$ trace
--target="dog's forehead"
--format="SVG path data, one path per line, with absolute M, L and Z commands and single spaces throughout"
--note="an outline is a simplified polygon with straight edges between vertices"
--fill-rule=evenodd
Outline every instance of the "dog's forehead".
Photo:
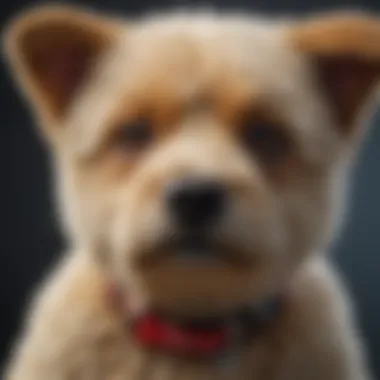
M 292 82 L 290 78 L 296 75 L 297 68 L 300 64 L 300 58 L 287 46 L 282 29 L 282 24 L 258 19 L 246 19 L 203 14 L 195 15 L 174 15 L 144 20 L 137 24 L 126 35 L 124 46 L 119 47 L 125 51 L 125 60 L 130 68 L 127 77 L 155 80 L 165 78 L 167 85 L 173 85 L 175 81 L 182 88 L 186 82 L 190 82 L 194 85 L 214 85 L 223 83 L 228 78 L 232 82 L 244 81 L 248 85 L 264 90 L 270 88 L 275 83 L 277 88 L 289 86 Z
M 320 113 L 316 90 L 313 82 L 309 65 L 305 57 L 295 51 L 286 39 L 286 22 L 249 17 L 205 14 L 174 14 L 167 16 L 142 20 L 127 31 L 118 48 L 119 72 L 115 74 L 115 82 L 124 87 L 127 102 L 137 93 L 147 97 L 154 93 L 164 96 L 170 93 L 172 99 L 179 101 L 196 93 L 202 96 L 208 92 L 216 96 L 229 97 L 244 95 L 270 103 L 273 112 L 277 112 L 291 124 L 298 124 L 297 119 L 305 117 L 302 113 L 312 114 Z

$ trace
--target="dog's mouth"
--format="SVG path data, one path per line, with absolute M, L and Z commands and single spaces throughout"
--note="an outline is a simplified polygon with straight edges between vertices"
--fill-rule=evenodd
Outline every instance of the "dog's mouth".
M 186 234 L 173 240 L 171 244 L 171 248 L 173 251 L 175 256 L 179 259 L 211 260 L 216 259 L 216 260 L 221 259 L 221 255 L 217 248 L 216 244 L 212 240 L 202 235 L 190 234 Z
M 183 233 L 164 240 L 139 256 L 139 264 L 142 266 L 153 266 L 169 260 L 180 265 L 185 264 L 207 265 L 216 264 L 223 264 L 238 267 L 246 267 L 250 262 L 246 254 L 232 244 L 228 244 L 205 234 L 195 233 Z

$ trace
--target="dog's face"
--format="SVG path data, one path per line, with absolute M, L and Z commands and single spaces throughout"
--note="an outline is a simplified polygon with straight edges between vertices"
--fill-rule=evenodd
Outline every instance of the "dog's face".
M 230 308 L 276 292 L 309 254 L 316 254 L 328 243 L 333 228 L 336 202 L 340 200 L 347 161 L 361 134 L 359 119 L 380 72 L 380 22 L 360 15 L 338 15 L 299 22 L 274 22 L 242 17 L 202 15 L 175 15 L 125 23 L 70 9 L 46 8 L 28 12 L 12 23 L 6 37 L 6 51 L 54 154 L 59 195 L 65 222 L 74 244 L 88 247 L 133 292 L 150 304 L 175 311 L 206 312 Z

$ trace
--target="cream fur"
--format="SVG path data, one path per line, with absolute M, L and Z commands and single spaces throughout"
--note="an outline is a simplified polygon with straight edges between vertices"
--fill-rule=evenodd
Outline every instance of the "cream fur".
M 58 201 L 71 250 L 37 292 L 25 329 L 16 345 L 4 380 L 149 380 L 194 379 L 321 380 L 370 380 L 370 375 L 348 297 L 325 252 L 336 227 L 352 153 L 356 150 L 363 130 L 354 118 L 343 127 L 334 120 L 334 107 L 323 91 L 312 59 L 325 54 L 315 41 L 325 38 L 323 33 L 308 33 L 299 22 L 267 20 L 260 18 L 210 14 L 172 14 L 124 23 L 81 11 L 54 7 L 33 10 L 12 21 L 5 37 L 5 53 L 52 149 Z M 132 343 L 125 325 L 125 317 L 110 308 L 105 293 L 109 279 L 116 279 L 142 304 L 157 304 L 177 313 L 196 314 L 227 310 L 255 300 L 287 287 L 289 295 L 287 306 L 272 330 L 247 349 L 237 351 L 235 367 L 229 370 L 212 362 L 204 364 L 184 361 L 163 355 L 143 352 Z M 218 241 L 232 245 L 246 263 L 246 267 L 237 271 L 223 265 L 207 268 L 191 265 L 185 266 L 169 260 L 149 269 L 140 266 L 141 255 L 147 251 L 154 255 L 162 239 L 175 232 L 175 227 L 166 214 L 162 201 L 163 189 L 170 179 L 189 173 L 216 177 L 229 187 L 231 199 L 228 211 L 212 232 Z M 68 22 L 83 26 L 69 42 L 95 46 L 93 34 L 107 37 L 92 51 L 96 63 L 89 77 L 69 99 L 63 99 L 59 87 L 46 91 L 35 73 L 28 65 L 28 54 L 34 55 L 34 45 L 21 45 L 36 30 L 44 30 L 52 19 L 65 32 Z M 249 99 L 270 119 L 274 114 L 292 138 L 294 152 L 272 172 L 263 170 L 261 164 L 235 141 L 234 122 L 224 116 L 244 99 Z M 105 142 L 118 126 L 133 120 L 133 114 L 143 101 L 164 111 L 177 104 L 185 104 L 206 90 L 215 95 L 218 108 L 214 114 L 189 108 L 188 114 L 163 122 L 169 134 L 137 157 Z M 332 25 L 352 30 L 357 39 L 370 37 L 377 43 L 380 32 L 380 21 L 361 15 L 354 15 L 345 22 L 338 16 L 316 24 L 317 32 Z M 376 83 L 380 69 L 380 53 L 374 48 L 371 59 L 378 70 L 369 83 L 361 70 L 353 74 L 362 80 L 352 91 L 356 107 L 369 97 L 369 88 Z M 343 60 L 339 33 L 329 37 L 336 42 L 337 60 Z M 359 56 L 360 70 L 368 64 L 354 43 L 351 51 Z

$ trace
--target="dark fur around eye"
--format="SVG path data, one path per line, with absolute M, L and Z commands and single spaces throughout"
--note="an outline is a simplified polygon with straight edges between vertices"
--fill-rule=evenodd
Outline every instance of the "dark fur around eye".
M 274 125 L 263 123 L 249 122 L 251 123 L 245 123 L 242 129 L 241 139 L 243 143 L 251 153 L 255 155 L 266 164 L 273 164 L 280 163 L 290 153 L 292 146 L 292 142 L 290 136 L 282 129 Z
M 129 148 L 134 149 L 139 149 L 143 148 L 147 145 L 153 140 L 154 136 L 153 129 L 151 125 L 148 121 L 140 120 L 125 124 L 120 130 L 117 137 L 118 143 L 127 149 Z

